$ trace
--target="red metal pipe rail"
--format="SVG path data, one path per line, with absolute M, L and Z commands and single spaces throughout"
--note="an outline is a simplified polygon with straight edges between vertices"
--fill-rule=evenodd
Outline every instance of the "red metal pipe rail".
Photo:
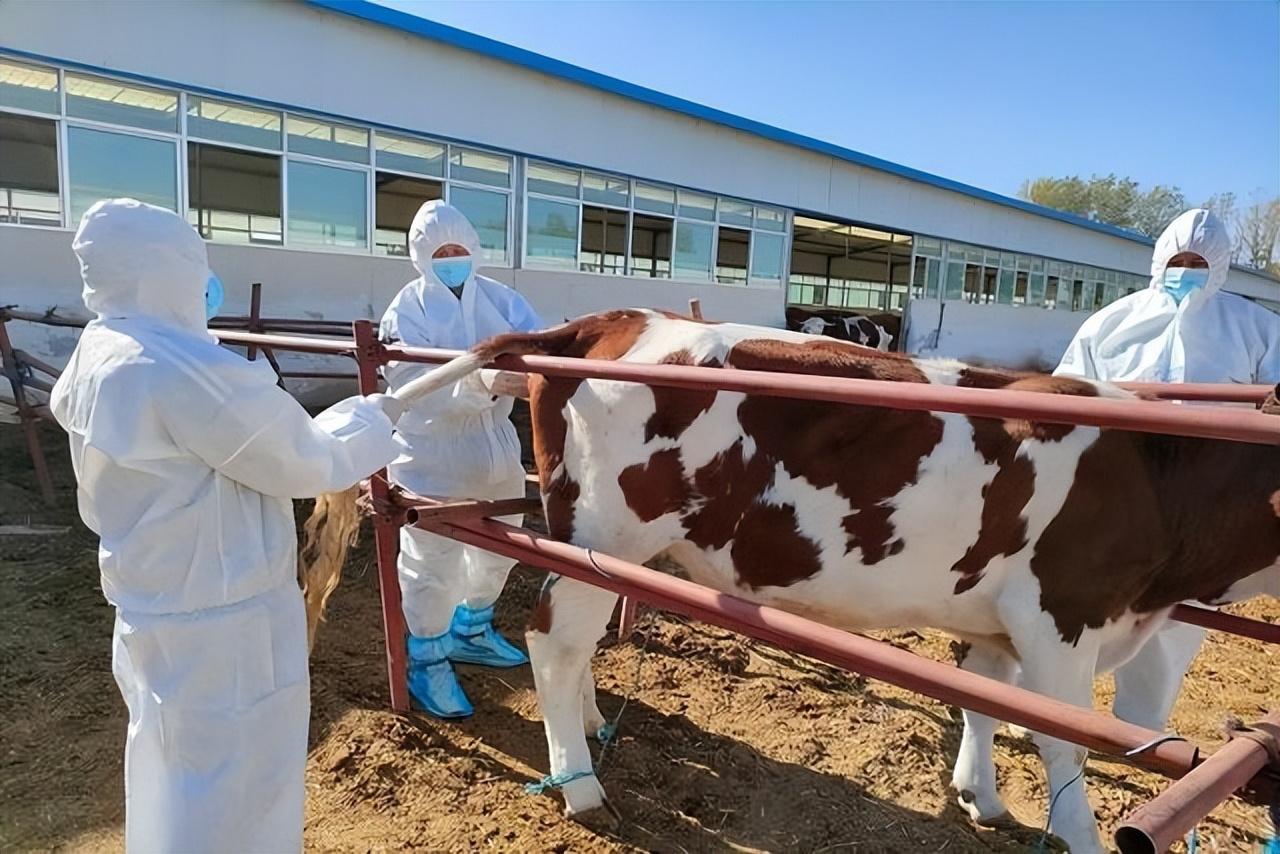
M 1047 423 L 1086 425 L 1143 432 L 1280 445 L 1280 418 L 1250 410 L 1211 407 L 1171 407 L 1156 401 L 1097 398 L 949 386 L 675 365 L 655 365 L 549 356 L 501 356 L 492 363 L 495 368 L 565 377 L 612 380 L 695 390 L 710 388 L 776 397 L 813 400 L 911 410 L 952 412 L 978 417 L 1030 419 Z M 270 336 L 277 348 L 317 353 L 343 354 L 353 351 L 349 343 L 296 336 Z M 458 356 L 458 351 L 386 345 L 382 348 L 388 360 L 439 363 Z M 261 336 L 232 332 L 218 334 L 223 341 L 243 344 L 264 343 Z
M 420 526 L 440 534 L 709 623 L 730 629 L 909 690 L 1058 737 L 1099 752 L 1121 757 L 1149 744 L 1150 748 L 1126 757 L 1132 763 L 1168 776 L 1181 777 L 1198 764 L 1197 748 L 1183 740 L 1160 741 L 1162 734 L 1086 709 L 1077 707 L 919 656 L 875 640 L 836 629 L 777 609 L 760 605 L 606 555 L 592 552 L 495 521 L 447 517 L 422 519 Z
M 1122 854 L 1156 854 L 1167 850 L 1172 843 L 1182 838 L 1212 810 L 1236 791 L 1250 784 L 1269 764 L 1280 763 L 1260 741 L 1237 736 L 1162 793 L 1128 817 L 1115 833 L 1115 841 Z M 1280 737 L 1280 711 L 1273 711 L 1255 726 L 1265 741 L 1269 737 L 1273 746 Z
M 1259 620 L 1241 617 L 1231 614 L 1185 604 L 1181 604 L 1174 607 L 1170 617 L 1179 621 L 1272 644 L 1280 644 L 1280 625 Z
M 39 439 L 39 415 L 26 398 L 25 386 L 41 387 L 46 391 L 51 391 L 52 386 L 22 376 L 20 364 L 7 332 L 7 317 L 0 313 L 0 370 L 8 379 L 30 457 L 43 502 L 47 505 L 52 505 L 56 498 L 52 482 Z
M 211 322 L 211 331 L 224 342 L 247 345 L 272 345 L 276 348 L 304 352 L 349 355 L 354 348 L 350 340 L 334 340 L 340 331 L 345 333 L 351 324 L 341 321 L 292 319 L 288 318 L 261 318 L 260 323 L 264 329 L 278 329 L 283 332 L 304 333 L 306 335 L 262 335 L 223 328 L 225 324 L 247 325 L 249 317 L 225 317 Z M 1254 384 L 1139 383 L 1116 383 L 1119 387 L 1166 400 L 1217 402 L 1259 403 L 1271 392 L 1271 386 Z M 458 351 L 417 348 L 396 348 L 402 360 L 429 363 L 441 363 L 462 354 Z M 50 325 L 82 328 L 87 321 L 0 308 L 2 313 L 14 319 Z
M 1155 383 L 1121 382 L 1115 385 L 1133 392 L 1165 400 L 1257 404 L 1265 400 L 1273 387 L 1262 384 L 1209 383 Z
M 409 710 L 406 652 L 406 628 L 402 608 L 397 566 L 400 526 L 394 519 L 380 515 L 374 518 L 374 528 L 381 603 L 383 615 L 385 652 L 387 660 L 390 699 L 393 711 L 404 712 Z M 369 395 L 378 392 L 378 368 L 385 362 L 371 322 L 365 321 L 355 323 L 353 328 L 361 394 Z M 385 468 L 370 478 L 369 487 L 374 503 L 386 503 L 389 493 Z

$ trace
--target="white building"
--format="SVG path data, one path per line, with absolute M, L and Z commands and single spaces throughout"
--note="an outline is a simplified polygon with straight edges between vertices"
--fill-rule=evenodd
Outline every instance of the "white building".
M 523 291 L 549 321 L 611 306 L 685 307 L 697 296 L 707 317 L 781 326 L 786 302 L 909 312 L 908 348 L 1008 361 L 1055 358 L 1087 312 L 1146 284 L 1152 242 L 1133 233 L 995 194 L 702 106 L 373 4 L 335 0 L 190 2 L 0 2 L 0 304 L 79 310 L 79 272 L 68 244 L 80 214 L 98 197 L 128 195 L 183 211 L 210 242 L 211 262 L 228 287 L 227 312 L 246 311 L 249 282 L 264 282 L 267 314 L 332 318 L 377 317 L 399 287 L 415 275 L 404 256 L 407 225 L 421 201 L 442 196 L 471 216 L 481 234 L 489 273 Z M 1260 273 L 1233 268 L 1228 289 L 1278 307 L 1280 283 Z M 53 359 L 65 354 L 74 339 L 59 333 L 26 346 Z

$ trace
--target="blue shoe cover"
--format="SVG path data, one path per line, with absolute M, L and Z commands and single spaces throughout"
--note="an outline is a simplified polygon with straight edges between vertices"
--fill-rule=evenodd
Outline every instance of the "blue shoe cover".
M 452 641 L 450 634 L 446 633 L 435 637 L 420 637 L 411 635 L 408 639 L 408 686 L 411 697 L 419 707 L 435 717 L 447 719 L 468 717 L 473 714 L 473 708 L 458 682 L 448 657 Z
M 493 607 L 474 610 L 460 604 L 455 611 L 451 628 L 452 650 L 447 654 L 450 661 L 499 668 L 508 668 L 520 666 L 529 662 L 526 654 L 497 633 L 492 624 Z

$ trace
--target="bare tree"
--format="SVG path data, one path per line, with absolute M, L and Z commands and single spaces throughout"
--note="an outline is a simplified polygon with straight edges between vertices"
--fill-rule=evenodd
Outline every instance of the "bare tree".
M 1240 263 L 1243 247 L 1239 237 L 1238 218 L 1235 193 L 1229 191 L 1213 195 L 1201 206 L 1215 213 L 1224 224 L 1232 239 L 1232 252 L 1231 259 L 1233 263 Z
M 1239 248 L 1238 262 L 1256 269 L 1267 269 L 1280 248 L 1280 197 L 1267 200 L 1259 200 L 1241 213 L 1238 220 L 1237 237 Z

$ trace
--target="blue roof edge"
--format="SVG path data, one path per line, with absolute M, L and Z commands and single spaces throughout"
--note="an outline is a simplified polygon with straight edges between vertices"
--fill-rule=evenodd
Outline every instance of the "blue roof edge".
M 995 204 L 1146 245 L 1154 245 L 1154 240 L 1140 233 L 959 182 L 870 155 L 638 85 L 541 54 L 365 0 L 301 0 L 308 5 L 422 37 L 636 101 L 782 143 Z

